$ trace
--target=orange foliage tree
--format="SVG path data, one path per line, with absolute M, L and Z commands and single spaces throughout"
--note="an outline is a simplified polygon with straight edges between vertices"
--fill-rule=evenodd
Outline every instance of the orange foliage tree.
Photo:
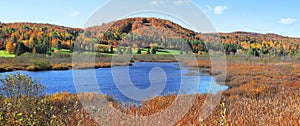
M 15 44 L 10 41 L 9 40 L 6 44 L 6 49 L 7 53 L 12 54 L 14 52 L 15 48 Z

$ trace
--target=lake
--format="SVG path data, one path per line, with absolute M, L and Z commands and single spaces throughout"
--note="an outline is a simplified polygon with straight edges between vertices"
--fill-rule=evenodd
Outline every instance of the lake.
M 174 94 L 193 94 L 198 93 L 202 94 L 207 93 L 217 93 L 228 88 L 225 86 L 218 85 L 213 77 L 203 73 L 199 73 L 198 70 L 193 70 L 178 63 L 168 63 L 146 62 L 137 62 L 130 66 L 118 66 L 110 68 L 89 69 L 83 70 L 48 71 L 37 72 L 21 71 L 8 72 L 2 73 L 2 75 L 13 74 L 17 72 L 28 75 L 34 78 L 39 78 L 42 84 L 46 85 L 46 93 L 51 94 L 63 92 L 69 92 L 73 94 L 81 92 L 97 92 L 100 94 L 106 94 L 115 98 L 122 102 L 143 101 L 148 100 L 156 96 L 160 96 Z

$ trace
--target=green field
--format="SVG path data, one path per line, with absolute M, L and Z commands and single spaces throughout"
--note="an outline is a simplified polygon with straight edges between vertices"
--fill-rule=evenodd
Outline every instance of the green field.
M 15 55 L 13 54 L 9 54 L 4 50 L 0 50 L 0 57 L 15 57 Z
M 157 49 L 156 54 L 157 55 L 171 55 L 169 54 L 173 55 L 180 54 L 180 50 L 173 50 L 161 49 Z M 0 50 L 0 57 L 7 57 L 12 58 L 17 56 L 13 54 L 9 54 L 5 51 L 7 50 Z M 71 54 L 71 50 L 63 49 L 61 49 L 60 51 L 59 49 L 59 53 L 62 54 Z M 149 49 L 146 48 L 142 48 L 141 50 L 142 54 L 147 54 L 147 50 Z M 137 50 L 133 49 L 132 50 L 132 54 L 137 54 Z M 54 54 L 53 52 L 58 51 L 56 48 L 52 48 L 52 52 L 53 51 L 52 54 Z M 105 53 L 103 54 L 110 55 L 115 55 L 117 54 Z M 115 47 L 114 49 L 115 53 L 117 49 Z M 90 53 L 86 52 L 84 53 L 88 53 L 88 54 Z
M 60 53 L 64 53 L 71 54 L 71 50 L 65 49 L 60 49 L 59 51 Z M 50 49 L 54 52 L 59 50 L 58 49 L 54 48 Z
M 180 50 L 165 50 L 159 49 L 157 53 L 156 51 L 156 54 L 180 54 Z M 160 52 L 161 51 L 163 52 Z
M 158 49 L 156 52 L 156 54 L 160 55 L 169 54 L 173 54 L 171 55 L 176 54 L 180 54 L 180 50 L 174 50 L 162 49 Z M 141 48 L 142 54 L 148 53 L 147 52 L 148 49 L 147 48 L 143 48 L 142 50 Z M 137 50 L 133 50 L 133 54 L 136 54 L 137 52 Z
M 159 48 L 161 49 L 157 49 L 156 52 L 157 55 L 171 55 L 169 54 L 173 55 L 180 54 L 180 50 L 175 50 L 165 49 Z M 141 54 L 147 54 L 148 48 L 141 48 Z M 132 54 L 137 54 L 137 51 L 139 50 L 132 48 Z M 123 52 L 125 49 L 127 47 L 122 46 L 119 47 L 122 49 L 124 49 Z M 117 52 L 117 48 L 113 48 L 114 52 Z M 113 55 L 115 54 L 108 53 L 104 53 L 109 55 Z M 109 46 L 107 45 L 101 45 L 103 46 Z M 108 48 L 110 47 L 106 47 Z

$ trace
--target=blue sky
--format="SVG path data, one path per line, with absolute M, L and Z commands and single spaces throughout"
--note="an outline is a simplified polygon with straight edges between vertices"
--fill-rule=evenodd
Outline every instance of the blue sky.
M 264 33 L 275 33 L 287 36 L 300 37 L 300 15 L 297 13 L 300 12 L 300 1 L 294 0 L 288 0 L 284 1 L 280 0 L 191 0 L 191 2 L 195 4 L 202 9 L 202 10 L 208 17 L 218 32 L 246 31 Z M 47 23 L 75 27 L 83 27 L 91 15 L 92 15 L 100 8 L 110 1 L 108 0 L 90 0 L 86 1 L 80 0 L 54 0 L 50 1 L 36 0 L 12 0 L 8 1 L 2 1 L 0 11 L 0 22 L 28 22 Z M 132 6 L 157 6 L 160 4 L 166 4 L 171 0 L 143 0 L 144 5 L 138 4 Z M 171 1 L 179 5 L 190 1 L 184 0 L 173 0 Z M 117 7 L 116 9 L 111 9 L 118 11 Z M 167 1 L 164 3 L 161 1 Z M 190 12 L 186 12 L 188 15 Z

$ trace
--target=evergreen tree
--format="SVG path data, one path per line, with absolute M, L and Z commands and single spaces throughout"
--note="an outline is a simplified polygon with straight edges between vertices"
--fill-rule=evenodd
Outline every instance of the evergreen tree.
M 55 48 L 59 50 L 61 49 L 61 42 L 59 41 L 57 41 L 55 45 Z
M 151 47 L 150 52 L 152 54 L 156 54 L 156 49 L 153 47 Z
M 27 52 L 28 50 L 28 48 L 23 44 L 25 43 L 19 42 L 17 45 L 15 50 L 14 53 L 15 54 L 18 56 L 19 56 Z
M 140 47 L 139 49 L 138 47 L 137 54 L 142 54 Z
M 12 39 L 12 43 L 17 43 L 18 42 L 18 38 L 14 35 Z
M 114 46 L 110 45 L 110 53 L 114 54 L 112 53 L 114 53 L 113 47 Z

